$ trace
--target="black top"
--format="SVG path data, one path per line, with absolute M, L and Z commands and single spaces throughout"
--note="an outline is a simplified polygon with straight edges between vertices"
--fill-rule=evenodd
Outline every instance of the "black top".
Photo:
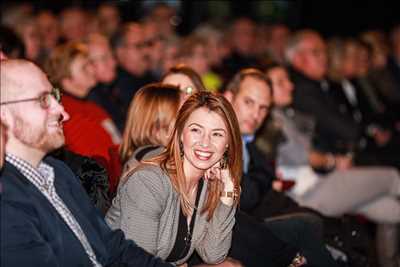
M 180 210 L 178 230 L 174 246 L 172 250 L 166 260 L 168 262 L 175 262 L 179 260 L 184 258 L 187 254 L 190 248 L 191 244 L 191 240 L 194 227 L 195 219 L 198 207 L 198 204 L 203 185 L 203 180 L 201 179 L 198 186 L 196 198 L 195 203 L 195 208 L 192 215 L 189 228 L 188 227 L 187 220 L 183 212 L 182 207 Z

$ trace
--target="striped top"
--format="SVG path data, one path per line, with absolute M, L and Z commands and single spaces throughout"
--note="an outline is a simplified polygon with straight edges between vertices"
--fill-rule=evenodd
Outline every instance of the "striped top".
M 106 216 L 106 220 L 113 229 L 121 228 L 128 238 L 133 240 L 147 251 L 163 259 L 167 258 L 174 246 L 179 224 L 180 203 L 179 194 L 174 190 L 169 177 L 159 166 L 142 164 L 137 169 L 127 180 L 124 184 L 120 185 L 117 195 L 114 199 L 112 206 Z M 235 214 L 236 208 L 225 205 L 220 201 L 211 220 L 207 222 L 207 214 L 196 213 L 191 246 L 186 257 L 175 264 L 179 265 L 187 261 L 195 249 L 205 263 L 214 264 L 222 262 L 230 249 L 233 226 L 235 222 Z M 207 194 L 207 180 L 204 183 L 199 202 L 200 209 L 204 205 Z

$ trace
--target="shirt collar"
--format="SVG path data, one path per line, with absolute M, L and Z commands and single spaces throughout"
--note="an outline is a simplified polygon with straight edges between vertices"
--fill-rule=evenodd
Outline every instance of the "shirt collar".
M 33 182 L 32 179 L 33 179 L 40 184 L 47 184 L 51 183 L 52 184 L 54 180 L 54 171 L 53 167 L 42 161 L 39 163 L 38 168 L 36 168 L 26 161 L 16 156 L 9 153 L 7 153 L 6 156 L 5 160 L 11 164 L 15 167 L 25 176 L 31 181 Z
M 243 135 L 242 138 L 244 144 L 247 145 L 249 143 L 253 142 L 255 137 L 255 135 Z

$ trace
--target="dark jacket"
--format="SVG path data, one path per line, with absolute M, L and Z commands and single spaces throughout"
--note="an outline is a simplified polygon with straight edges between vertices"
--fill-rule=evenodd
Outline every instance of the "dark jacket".
M 331 97 L 329 90 L 337 90 L 337 88 L 331 88 L 332 84 L 325 82 L 312 80 L 290 67 L 289 71 L 291 79 L 295 85 L 294 92 L 293 105 L 294 109 L 309 115 L 315 119 L 316 123 L 316 131 L 317 133 L 325 143 L 332 143 L 337 142 L 352 145 L 358 142 L 360 135 L 360 130 L 357 124 L 350 117 L 342 115 L 339 111 L 338 103 Z M 327 85 L 324 88 L 323 84 Z
M 1 266 L 31 266 L 50 267 L 63 266 L 67 267 L 80 266 L 92 266 L 92 265 L 81 244 L 61 217 L 43 194 L 12 165 L 7 162 L 0 177 L 3 188 L 1 207 L 1 234 L 2 238 L 1 249 Z M 52 158 L 48 158 L 44 161 L 53 167 L 55 172 L 55 187 L 58 194 L 72 213 L 80 225 L 95 253 L 99 262 L 104 266 L 171 266 L 148 254 L 133 242 L 125 239 L 121 230 L 112 231 L 105 222 L 98 211 L 94 208 L 78 180 L 67 166 L 61 162 Z

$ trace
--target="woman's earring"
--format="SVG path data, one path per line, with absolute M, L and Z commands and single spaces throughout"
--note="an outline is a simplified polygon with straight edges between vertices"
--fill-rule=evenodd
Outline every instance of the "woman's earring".
M 184 149 L 183 144 L 180 140 L 179 144 L 180 154 L 181 158 L 185 157 L 184 156 Z
M 228 166 L 228 152 L 226 149 L 225 151 L 220 162 L 220 168 L 222 169 L 226 169 Z

